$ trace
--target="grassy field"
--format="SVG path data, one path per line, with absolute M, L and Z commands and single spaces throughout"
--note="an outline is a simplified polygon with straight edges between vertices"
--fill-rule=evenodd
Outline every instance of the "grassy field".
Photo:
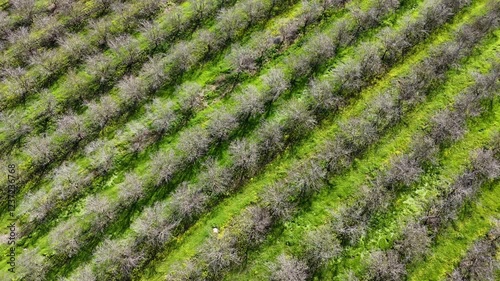
M 500 87 L 500 2 L 496 0 L 238 0 L 136 1 L 94 0 L 73 2 L 12 0 L 0 3 L 0 165 L 4 166 L 1 181 L 1 248 L 0 280 L 481 280 L 497 280 L 500 276 L 500 193 Z

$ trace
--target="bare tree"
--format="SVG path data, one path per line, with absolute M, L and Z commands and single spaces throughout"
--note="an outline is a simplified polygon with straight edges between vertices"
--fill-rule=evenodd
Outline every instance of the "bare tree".
M 461 113 L 455 111 L 445 110 L 440 112 L 432 118 L 432 128 L 431 135 L 436 143 L 442 143 L 448 141 L 455 141 L 461 138 L 466 131 L 465 126 L 465 121 Z
M 119 58 L 123 59 L 125 65 L 129 66 L 139 58 L 141 51 L 138 40 L 129 35 L 121 35 L 117 37 L 108 40 L 108 46 L 116 53 Z
M 151 21 L 144 21 L 140 23 L 141 27 L 141 32 L 145 37 L 148 41 L 149 45 L 153 46 L 153 50 L 159 47 L 165 39 L 167 35 L 166 31 L 160 27 L 161 26 Z
M 66 200 L 70 198 L 81 190 L 88 182 L 88 176 L 82 173 L 81 169 L 78 165 L 73 162 L 64 162 L 55 170 L 54 175 L 52 181 L 52 192 L 56 194 L 58 199 Z
M 239 241 L 244 241 L 248 242 L 248 248 L 251 248 L 259 244 L 265 240 L 266 234 L 270 231 L 272 224 L 272 218 L 270 213 L 267 209 L 260 206 L 256 206 L 252 205 L 245 209 L 239 219 L 235 223 L 237 231 L 241 231 L 240 235 L 243 236 L 238 238 Z
M 6 68 L 2 71 L 4 76 L 7 78 L 3 81 L 7 84 L 8 91 L 12 93 L 24 103 L 26 99 L 28 93 L 35 89 L 36 84 L 34 78 L 30 75 L 29 75 L 25 69 L 20 67 L 14 68 Z
M 158 135 L 162 135 L 174 126 L 175 122 L 178 118 L 174 111 L 174 103 L 170 101 L 165 102 L 160 100 L 159 98 L 155 98 L 152 103 L 147 106 L 147 110 L 148 112 L 147 116 L 150 121 L 151 119 L 151 125 L 154 130 Z
M 299 195 L 298 198 L 304 200 L 310 197 L 313 193 L 317 192 L 324 186 L 326 178 L 326 170 L 322 166 L 317 159 L 313 159 L 300 163 L 289 171 L 287 179 L 287 182 L 290 188 L 294 189 Z
M 203 273 L 200 265 L 195 262 L 191 260 L 189 260 L 183 264 L 178 263 L 174 264 L 172 268 L 166 276 L 166 281 L 176 281 L 199 280 L 203 280 Z
M 312 98 L 314 102 L 315 111 L 323 113 L 329 113 L 336 110 L 343 104 L 344 100 L 341 96 L 334 94 L 334 88 L 330 80 L 322 79 L 323 80 L 315 79 L 310 80 L 310 89 L 308 93 Z
M 219 165 L 217 161 L 212 158 L 208 158 L 203 164 L 203 170 L 199 176 L 200 180 L 199 181 L 205 193 L 210 194 L 213 196 L 228 195 L 230 191 L 230 188 L 234 186 L 232 179 L 232 173 L 230 169 Z
M 202 86 L 195 82 L 186 82 L 176 89 L 176 94 L 180 96 L 180 100 L 179 102 L 182 112 L 186 115 L 190 115 L 200 109 L 204 106 L 204 92 Z
M 175 215 L 175 217 L 181 219 L 187 223 L 192 221 L 192 219 L 196 217 L 202 213 L 206 209 L 206 205 L 208 202 L 208 196 L 199 189 L 194 186 L 191 186 L 185 183 L 184 183 L 177 189 L 172 196 L 172 200 L 169 206 Z
M 67 279 L 62 279 L 65 281 L 97 281 L 97 278 L 90 265 L 85 265 L 75 271 L 74 275 Z
M 38 136 L 30 137 L 27 141 L 26 146 L 26 150 L 27 154 L 31 156 L 31 166 L 36 167 L 45 167 L 49 164 L 54 160 L 53 149 L 54 151 L 54 145 L 51 137 L 42 135 Z
M 177 73 L 181 73 L 182 71 L 186 71 L 198 61 L 197 57 L 199 53 L 196 42 L 192 41 L 181 41 L 172 47 L 172 52 L 170 57 L 173 61 L 173 65 L 179 69 L 174 69 Z
M 238 103 L 236 111 L 239 113 L 239 120 L 246 120 L 250 118 L 254 118 L 263 113 L 264 113 L 264 101 L 262 93 L 253 85 L 248 85 L 250 86 L 245 87 L 240 95 L 236 96 L 237 103 Z
M 291 217 L 296 210 L 296 205 L 292 200 L 294 196 L 293 190 L 284 184 L 280 182 L 278 182 L 266 188 L 264 193 L 262 196 L 262 205 L 269 209 L 271 214 L 274 219 L 279 220 L 285 220 Z
M 87 68 L 87 72 L 94 77 L 101 85 L 112 79 L 115 69 L 112 58 L 103 54 L 104 53 L 98 53 L 87 58 L 87 63 L 86 61 Z
M 63 39 L 63 38 L 58 39 L 58 42 L 64 52 L 68 55 L 75 58 L 80 58 L 84 56 L 84 55 L 88 55 L 91 48 L 89 48 L 90 44 L 90 40 L 85 40 L 87 39 L 83 37 L 78 34 L 68 34 L 68 36 Z
M 237 118 L 234 113 L 226 108 L 222 107 L 223 108 L 219 108 L 211 113 L 209 123 L 207 124 L 207 128 L 212 138 L 216 139 L 218 141 L 223 141 L 227 139 L 232 131 L 238 126 L 238 122 Z
M 290 87 L 290 81 L 286 78 L 285 74 L 281 68 L 272 68 L 264 75 L 262 79 L 267 89 L 267 96 L 268 94 L 267 100 L 273 102 L 284 92 Z
M 369 280 L 380 281 L 393 281 L 404 280 L 406 273 L 405 265 L 400 261 L 397 252 L 393 250 L 388 250 L 386 251 L 375 251 L 370 254 L 370 259 L 368 267 L 368 272 Z
M 247 26 L 248 22 L 247 17 L 248 17 L 244 10 L 240 7 L 229 9 L 222 8 L 217 16 L 218 28 L 217 32 L 219 37 L 230 40 L 234 39 L 239 33 L 243 29 Z
M 403 154 L 405 155 L 398 156 L 391 159 L 391 168 L 387 171 L 384 179 L 387 184 L 392 187 L 396 187 L 400 185 L 408 186 L 416 181 L 420 176 L 423 172 L 423 170 L 415 159 L 410 158 L 407 154 Z
M 431 245 L 432 239 L 428 232 L 428 228 L 423 225 L 416 223 L 410 223 L 404 228 L 402 238 L 397 241 L 394 247 L 399 253 L 404 263 L 415 262 L 421 260 L 429 250 Z
M 164 54 L 160 53 L 161 54 L 156 54 L 150 57 L 148 61 L 144 63 L 140 73 L 143 78 L 145 82 L 144 84 L 146 89 L 150 92 L 158 91 L 166 82 L 170 81 L 171 77 L 169 76 L 169 72 L 165 70 L 166 68 L 166 64 L 164 58 Z
M 258 168 L 259 160 L 259 154 L 257 145 L 253 142 L 249 141 L 246 139 L 239 139 L 232 142 L 229 147 L 229 154 L 231 158 L 232 162 L 232 166 L 234 170 L 242 175 L 246 173 L 252 173 Z
M 477 171 L 483 176 L 490 180 L 493 180 L 500 177 L 500 163 L 495 157 L 492 150 L 479 149 L 475 152 L 475 156 L 472 162 L 473 167 Z
M 153 206 L 147 207 L 133 223 L 131 227 L 139 238 L 140 241 L 144 241 L 155 248 L 162 246 L 167 241 L 171 239 L 173 235 L 173 231 L 178 226 L 178 221 L 174 221 L 169 215 L 166 215 L 167 205 L 163 202 L 156 202 Z
M 208 132 L 205 130 L 200 130 L 196 128 L 192 128 L 182 132 L 180 135 L 179 140 L 177 147 L 183 154 L 186 158 L 187 162 L 190 163 L 194 161 L 206 153 L 209 147 L 211 141 Z M 228 128 L 222 128 L 224 122 L 219 120 L 218 125 L 222 126 L 217 128 L 220 129 L 219 133 L 224 133 Z M 214 128 L 214 132 L 218 132 Z
M 47 216 L 54 206 L 55 202 L 48 197 L 47 193 L 44 189 L 40 189 L 33 193 L 31 192 L 27 193 L 21 202 L 19 208 L 18 208 L 21 215 L 26 214 L 28 215 L 28 222 L 39 222 L 44 221 Z
M 320 226 L 315 230 L 308 232 L 305 238 L 305 257 L 309 266 L 314 270 L 320 267 L 324 266 L 330 261 L 339 255 L 342 249 L 340 243 L 333 232 L 331 230 L 329 225 L 324 226 Z
M 39 65 L 43 72 L 42 76 L 46 77 L 50 76 L 53 70 L 57 68 L 60 63 L 56 49 L 41 49 L 36 51 L 28 58 L 30 65 L 35 66 Z
M 316 125 L 316 121 L 312 113 L 305 102 L 301 100 L 294 100 L 288 104 L 282 113 L 284 117 L 285 122 L 284 129 L 289 133 L 291 138 L 293 139 L 302 137 L 305 133 L 309 132 Z
M 74 217 L 66 221 L 59 223 L 49 234 L 49 242 L 52 248 L 58 253 L 68 257 L 72 257 L 77 254 L 79 250 L 82 245 L 81 228 L 79 227 L 78 220 Z
M 35 13 L 35 1 L 33 0 L 12 0 L 8 2 L 10 2 L 12 6 L 12 13 L 19 15 L 24 23 L 27 24 L 31 23 L 32 20 Z
M 39 253 L 40 252 L 38 248 L 33 248 L 27 249 L 25 248 L 16 260 L 18 268 L 18 273 L 24 280 L 31 281 L 40 281 L 45 280 L 45 275 L 49 268 L 49 264 L 44 256 Z
M 270 157 L 271 155 L 280 151 L 284 148 L 284 130 L 282 126 L 279 121 L 273 120 L 265 120 L 262 124 L 262 126 L 257 129 L 257 133 L 259 141 L 259 150 L 264 156 Z
M 452 274 L 450 280 L 454 281 L 471 280 L 492 281 L 496 280 L 496 271 L 500 268 L 500 264 L 495 258 L 496 248 L 492 242 L 485 239 L 483 239 L 476 242 L 469 251 L 466 256 Z
M 131 105 L 136 103 L 142 100 L 146 96 L 148 87 L 147 89 L 146 81 L 136 76 L 130 75 L 123 78 L 118 84 L 120 99 Z
M 20 143 L 19 142 L 24 135 L 31 131 L 32 128 L 31 125 L 25 123 L 24 119 L 22 114 L 19 114 L 14 111 L 9 112 L 0 112 L 0 122 L 3 126 L 0 126 L 0 131 L 5 137 L 6 142 L 12 144 Z
M 308 268 L 305 263 L 293 257 L 289 257 L 283 254 L 277 257 L 277 261 L 269 266 L 271 271 L 271 275 L 270 280 L 275 281 L 306 281 L 309 277 Z
M 241 74 L 245 72 L 254 72 L 257 68 L 256 60 L 258 59 L 259 55 L 256 50 L 251 47 L 245 47 L 235 43 L 232 47 L 231 52 L 228 54 L 227 59 L 233 72 L 237 75 L 237 80 Z
M 137 174 L 133 173 L 127 173 L 123 182 L 118 185 L 119 191 L 119 198 L 120 202 L 135 202 L 141 198 L 144 194 L 144 184 L 141 178 Z
M 219 279 L 223 272 L 227 270 L 233 266 L 238 265 L 242 263 L 242 257 L 238 250 L 237 246 L 237 242 L 235 238 L 229 234 L 220 238 L 215 235 L 210 237 L 208 243 L 204 243 L 204 244 L 200 250 L 200 258 L 207 264 L 209 277 L 211 279 Z
M 144 258 L 144 253 L 133 248 L 133 242 L 131 239 L 125 240 L 113 240 L 107 239 L 99 245 L 94 252 L 96 271 L 95 271 L 98 280 L 114 279 L 130 275 L 135 266 L 136 268 Z
M 161 151 L 151 156 L 151 160 L 150 167 L 152 176 L 155 181 L 156 186 L 159 186 L 166 182 L 168 182 L 173 176 L 180 164 L 178 159 L 172 150 L 167 151 Z

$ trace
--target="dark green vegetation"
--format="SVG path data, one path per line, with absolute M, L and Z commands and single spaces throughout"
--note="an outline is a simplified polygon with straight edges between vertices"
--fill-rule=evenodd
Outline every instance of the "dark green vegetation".
M 16 274 L 8 273 L 9 264 L 2 262 L 0 280 L 455 280 L 498 280 L 500 200 L 500 95 L 500 0 L 276 0 L 100 1 L 42 1 L 16 0 L 0 4 L 0 78 L 0 165 L 16 167 L 18 187 L 16 197 L 17 258 Z M 9 226 L 7 191 L 2 193 L 0 221 Z M 10 246 L 2 242 L 1 250 L 8 254 Z M 7 176 L 0 179 L 1 186 L 8 186 Z

